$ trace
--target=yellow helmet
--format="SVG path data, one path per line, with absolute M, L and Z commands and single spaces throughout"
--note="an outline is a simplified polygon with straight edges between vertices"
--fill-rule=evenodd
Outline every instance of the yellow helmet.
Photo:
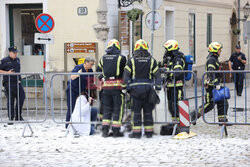
M 221 43 L 217 42 L 212 42 L 209 46 L 208 50 L 209 49 L 208 51 L 213 53 L 217 53 L 222 47 L 223 49 L 223 45 Z
M 164 46 L 167 50 L 168 51 L 178 50 L 179 49 L 178 44 L 179 43 L 175 40 L 168 40 L 168 41 L 164 43 Z
M 134 51 L 141 49 L 148 50 L 149 47 L 148 46 L 147 42 L 143 41 L 145 40 L 139 39 L 141 40 L 136 41 L 134 48 Z
M 107 48 L 112 47 L 114 45 L 116 45 L 114 46 L 120 50 L 120 44 L 118 40 L 114 39 L 113 39 L 109 41 Z
M 85 58 L 82 58 L 78 59 L 78 65 L 83 64 L 85 60 Z

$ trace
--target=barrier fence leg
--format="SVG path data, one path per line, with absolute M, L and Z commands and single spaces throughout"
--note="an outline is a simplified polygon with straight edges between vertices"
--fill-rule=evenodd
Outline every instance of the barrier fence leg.
M 79 134 L 78 133 L 72 124 L 69 124 L 66 131 L 65 136 L 66 138 L 69 133 L 70 128 L 72 128 L 74 137 L 79 137 Z
M 227 130 L 226 125 L 222 125 L 221 132 L 221 140 L 223 137 L 225 131 L 225 136 L 228 136 L 228 134 Z
M 175 124 L 173 130 L 172 136 L 175 136 L 176 131 L 178 126 L 178 124 Z
M 33 131 L 30 125 L 29 124 L 28 122 L 27 124 L 25 124 L 22 134 L 22 137 L 32 137 L 34 132 Z M 25 133 L 27 126 L 30 130 L 30 135 L 25 136 Z

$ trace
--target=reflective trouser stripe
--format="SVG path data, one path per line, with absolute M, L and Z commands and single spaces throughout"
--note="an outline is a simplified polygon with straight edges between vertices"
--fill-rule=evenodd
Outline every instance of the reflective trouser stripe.
M 119 116 L 119 120 L 117 121 L 113 121 L 112 123 L 112 127 L 121 127 L 122 123 L 123 112 L 124 108 L 123 105 L 124 107 L 124 95 L 122 94 L 120 94 L 122 103 L 121 103 Z
M 113 121 L 112 123 L 112 127 L 121 127 L 121 122 L 117 121 Z
M 226 118 L 226 115 L 218 115 L 218 118 Z
M 134 111 L 132 111 L 131 114 L 131 122 L 132 128 L 134 125 L 134 120 L 133 122 L 134 116 Z M 133 98 L 131 101 L 131 106 L 133 106 Z
M 180 118 L 178 117 L 172 117 L 172 121 L 180 121 Z
M 133 132 L 141 132 L 142 128 L 141 126 L 133 126 Z
M 210 104 L 210 103 L 206 103 L 204 106 L 204 111 Z M 200 113 L 200 115 L 203 109 L 202 107 L 200 108 L 199 109 L 198 113 Z
M 111 121 L 112 120 L 103 119 L 102 124 L 103 125 L 110 125 Z
M 153 126 L 144 126 L 146 132 L 152 132 L 153 130 Z
M 124 96 L 125 95 L 121 94 L 121 98 L 122 102 L 120 110 L 119 121 L 120 125 L 122 122 L 122 120 L 124 108 Z
M 180 89 L 178 92 L 178 99 L 181 100 L 182 96 L 182 91 Z

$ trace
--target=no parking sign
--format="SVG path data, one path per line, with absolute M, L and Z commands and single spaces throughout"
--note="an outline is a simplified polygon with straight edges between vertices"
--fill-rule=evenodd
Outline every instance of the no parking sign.
M 42 33 L 48 33 L 52 31 L 54 27 L 54 19 L 49 14 L 43 13 L 37 16 L 35 24 L 38 31 Z

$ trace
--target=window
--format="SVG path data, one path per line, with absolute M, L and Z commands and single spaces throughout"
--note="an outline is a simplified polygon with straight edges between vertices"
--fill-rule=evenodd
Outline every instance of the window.
M 193 56 L 194 58 L 194 62 L 196 62 L 196 36 L 195 38 L 196 34 L 196 30 L 195 15 L 194 13 L 189 13 L 189 54 Z
M 207 48 L 212 41 L 212 14 L 207 14 Z

